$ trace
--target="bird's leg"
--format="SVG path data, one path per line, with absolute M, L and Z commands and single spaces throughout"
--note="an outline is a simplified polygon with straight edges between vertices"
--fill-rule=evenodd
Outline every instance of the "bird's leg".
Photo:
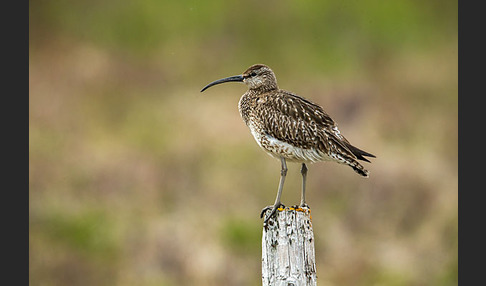
M 285 179 L 287 172 L 287 167 L 285 158 L 281 157 L 281 175 L 278 190 L 276 199 L 274 205 L 265 207 L 262 211 L 260 217 L 263 217 L 264 213 L 269 209 L 271 209 L 271 211 L 269 215 L 265 217 L 264 224 L 266 224 L 272 215 L 274 215 L 279 207 L 282 206 L 281 201 L 280 202 L 283 187 Z
M 305 164 L 306 163 L 302 163 L 301 173 L 302 175 L 302 189 L 301 198 L 300 207 L 307 207 L 308 209 L 308 205 L 306 203 L 305 198 L 306 182 L 307 170 L 308 170 Z

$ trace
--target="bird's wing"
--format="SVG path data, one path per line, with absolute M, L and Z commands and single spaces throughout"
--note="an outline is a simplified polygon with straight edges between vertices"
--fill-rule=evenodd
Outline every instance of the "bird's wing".
M 262 115 L 260 119 L 263 123 L 268 134 L 277 139 L 293 145 L 308 149 L 315 148 L 325 152 L 337 152 L 355 159 L 357 158 L 349 148 L 349 143 L 340 133 L 335 122 L 331 118 L 320 106 L 304 98 L 289 92 L 281 90 L 276 92 L 264 94 L 258 99 L 259 103 L 255 108 L 260 109 L 257 113 Z

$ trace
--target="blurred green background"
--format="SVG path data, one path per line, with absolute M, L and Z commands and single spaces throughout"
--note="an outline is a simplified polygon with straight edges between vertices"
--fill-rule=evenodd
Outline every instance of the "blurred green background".
M 213 80 L 241 73 L 252 64 L 265 63 L 275 71 L 281 88 L 295 92 L 320 104 L 338 122 L 341 132 L 355 145 L 378 156 L 371 164 L 364 164 L 371 172 L 370 179 L 361 179 L 349 167 L 327 163 L 310 164 L 307 199 L 312 209 L 317 265 L 318 285 L 457 285 L 458 252 L 458 175 L 457 170 L 458 32 L 457 1 L 365 1 L 151 1 L 88 1 L 44 0 L 29 2 L 29 123 L 30 285 L 261 285 L 261 208 L 274 202 L 281 164 L 260 150 L 238 114 L 237 103 L 247 87 L 236 83 L 217 86 L 201 94 L 200 89 Z M 291 162 L 281 201 L 288 206 L 300 202 L 300 165 Z

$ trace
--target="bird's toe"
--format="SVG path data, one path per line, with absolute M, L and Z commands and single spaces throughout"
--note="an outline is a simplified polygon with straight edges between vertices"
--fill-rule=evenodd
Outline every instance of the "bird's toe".
M 276 214 L 276 211 L 280 208 L 285 208 L 285 206 L 284 205 L 280 203 L 281 204 L 270 205 L 262 209 L 260 216 L 262 219 L 264 215 L 268 210 L 272 210 L 265 216 L 264 222 L 264 225 L 266 225 L 268 221 L 272 216 Z

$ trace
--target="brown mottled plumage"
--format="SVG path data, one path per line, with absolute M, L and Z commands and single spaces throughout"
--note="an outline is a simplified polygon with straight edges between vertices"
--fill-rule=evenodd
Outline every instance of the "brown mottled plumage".
M 311 163 L 321 161 L 333 161 L 350 166 L 355 172 L 367 178 L 369 173 L 357 160 L 370 161 L 364 157 L 376 157 L 351 145 L 338 129 L 336 124 L 320 106 L 302 97 L 287 91 L 279 89 L 275 75 L 267 65 L 257 64 L 250 67 L 241 75 L 221 79 L 213 82 L 204 87 L 201 92 L 214 85 L 232 81 L 244 82 L 248 87 L 248 91 L 242 96 L 239 102 L 239 109 L 241 116 L 251 132 L 259 146 L 270 155 L 281 160 L 282 167 L 280 183 L 275 204 L 263 209 L 262 214 L 269 208 L 273 211 L 265 218 L 265 223 L 281 204 L 280 198 L 287 169 L 285 160 L 302 163 L 302 171 L 303 181 L 301 203 L 302 207 L 307 206 L 305 202 L 305 183 L 307 171 L 306 163 Z

